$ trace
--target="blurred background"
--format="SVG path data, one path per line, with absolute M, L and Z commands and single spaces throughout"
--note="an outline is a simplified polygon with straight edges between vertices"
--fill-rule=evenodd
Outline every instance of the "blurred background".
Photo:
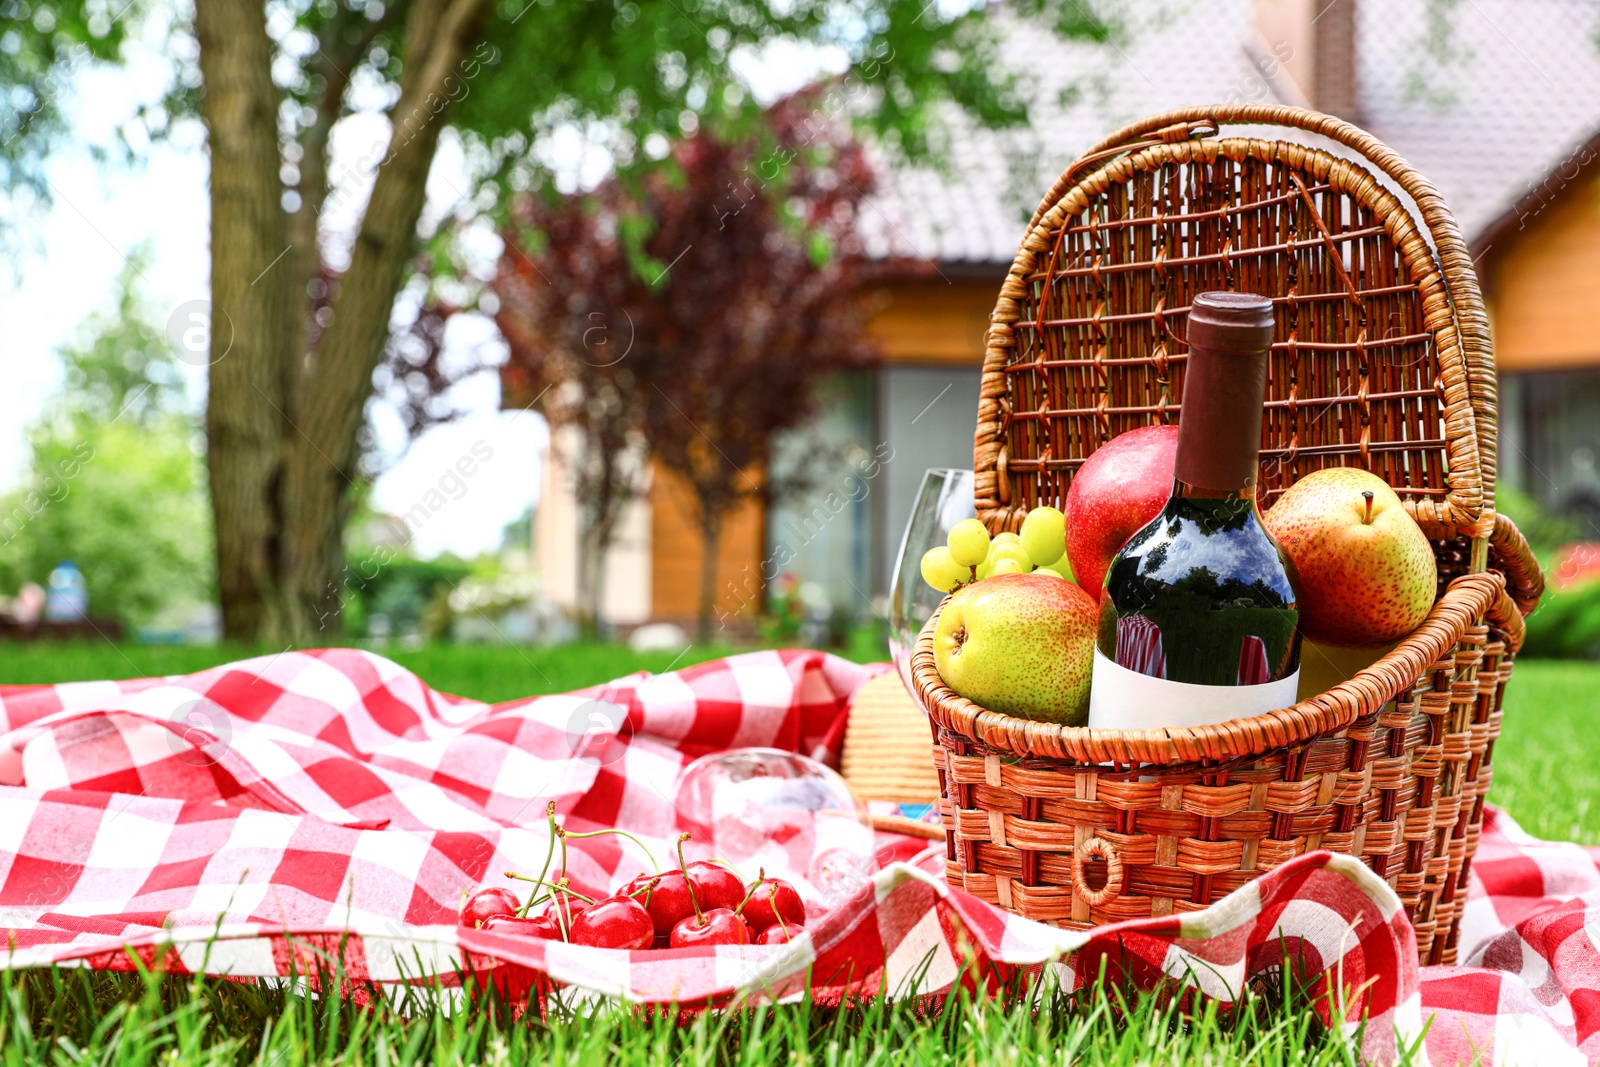
M 1530 655 L 1600 658 L 1600 4 L 1590 0 L 948 0 L 296 0 L 261 4 L 159 0 L 0 0 L 0 638 L 99 649 L 91 677 L 201 662 L 135 652 L 169 645 L 254 650 L 350 643 L 426 656 L 447 645 L 630 647 L 656 670 L 738 646 L 804 644 L 882 660 L 884 604 L 905 520 L 927 467 L 970 467 L 985 327 L 1032 206 L 1068 162 L 1122 124 L 1157 110 L 1210 102 L 1306 105 L 1362 124 L 1430 177 L 1457 214 L 1489 299 L 1501 373 L 1501 509 L 1512 513 L 1551 567 L 1554 591 L 1531 621 Z

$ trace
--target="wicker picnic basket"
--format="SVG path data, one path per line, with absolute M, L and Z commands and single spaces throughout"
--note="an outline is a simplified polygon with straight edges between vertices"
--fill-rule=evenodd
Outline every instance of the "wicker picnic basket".
M 1441 592 L 1426 623 L 1377 663 L 1324 694 L 1258 717 L 1193 729 L 1113 730 L 1061 727 L 990 712 L 956 695 L 938 679 L 931 648 L 937 613 L 921 632 L 912 661 L 917 694 L 934 723 L 950 883 L 1028 918 L 1074 927 L 1202 909 L 1271 867 L 1318 848 L 1358 856 L 1394 888 L 1414 922 L 1423 962 L 1451 963 L 1512 661 L 1544 581 L 1523 537 L 1494 507 L 1496 387 L 1487 321 L 1467 249 L 1438 192 L 1389 149 L 1351 124 L 1301 109 L 1235 105 L 1162 113 L 1121 130 L 1073 163 L 1042 200 L 1001 289 L 987 338 L 974 461 L 978 513 L 992 531 L 1016 530 L 1031 505 L 1062 505 L 1073 472 L 1096 448 L 1124 430 L 1178 419 L 1184 389 L 1186 312 L 1194 293 L 1229 288 L 1273 297 L 1278 328 L 1269 367 L 1260 488 L 1263 509 L 1300 476 L 1327 466 L 1360 465 L 1391 484 L 1437 547 Z M 1222 125 L 1251 127 L 1223 138 Z

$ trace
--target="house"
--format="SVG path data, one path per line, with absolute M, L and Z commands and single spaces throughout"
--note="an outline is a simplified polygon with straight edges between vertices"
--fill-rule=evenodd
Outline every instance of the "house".
M 1592 523 L 1600 521 L 1600 171 L 1600 6 L 1590 0 L 1478 0 L 1458 5 L 1426 0 L 1210 0 L 1140 5 L 1141 14 L 1111 46 L 1063 41 L 1030 29 L 1010 33 L 1005 56 L 1034 88 L 1034 122 L 1029 131 L 995 132 L 953 120 L 945 169 L 884 167 L 863 227 L 875 255 L 914 255 L 938 266 L 933 276 L 886 287 L 871 327 L 885 354 L 880 368 L 832 381 L 813 433 L 852 454 L 852 462 L 814 492 L 763 514 L 752 505 L 725 535 L 718 564 L 719 610 L 730 614 L 760 606 L 763 582 L 778 566 L 804 576 L 840 611 L 863 612 L 888 588 L 905 518 L 927 467 L 970 467 L 984 332 L 998 289 L 1037 198 L 1075 155 L 1131 119 L 1207 101 L 1308 106 L 1347 118 L 1384 140 L 1434 183 L 1452 208 L 1472 250 L 1490 308 L 1501 378 L 1500 482 Z M 696 607 L 699 553 L 686 497 L 661 476 L 629 515 L 610 565 L 605 615 L 619 625 L 690 618 Z M 553 452 L 536 537 L 550 596 L 574 599 L 576 509 Z

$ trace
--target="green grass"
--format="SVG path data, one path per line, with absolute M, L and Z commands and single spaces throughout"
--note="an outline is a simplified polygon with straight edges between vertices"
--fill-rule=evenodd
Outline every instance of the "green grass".
M 218 1062 L 288 1067 L 313 1064 L 508 1063 L 605 1063 L 628 1067 L 788 1067 L 955 1063 L 1000 1067 L 1041 1062 L 1132 1067 L 1136 1064 L 1329 1065 L 1357 1063 L 1353 1046 L 1324 1032 L 1302 998 L 1268 993 L 1227 1012 L 1210 1007 L 1184 1015 L 1160 998 L 1103 991 L 1051 997 L 1034 1007 L 957 999 L 939 1008 L 878 1001 L 837 1009 L 798 1005 L 699 1016 L 686 1022 L 612 1005 L 562 1006 L 545 1020 L 514 1019 L 496 1002 L 461 1010 L 428 990 L 381 1009 L 357 1009 L 336 998 L 308 998 L 284 989 L 224 982 L 62 970 L 0 975 L 0 1067 L 36 1063 L 195 1067 Z M 1493 798 L 1537 836 L 1600 843 L 1600 812 L 1592 803 L 1600 782 L 1600 663 L 1519 662 L 1508 692 L 1503 738 L 1496 744 Z M 551 649 L 436 646 L 388 653 L 441 690 L 492 701 L 581 687 L 639 669 L 657 671 L 726 653 L 721 647 L 639 655 L 609 645 L 580 645 Z M 249 654 L 249 650 L 93 645 L 0 645 L 0 682 L 9 684 L 183 673 Z M 848 651 L 854 659 L 877 659 L 876 645 L 864 635 Z
M 537 694 L 565 692 L 610 680 L 635 671 L 664 672 L 744 650 L 726 644 L 692 645 L 683 650 L 636 653 L 625 646 L 599 643 L 579 643 L 538 648 L 433 644 L 409 651 L 396 644 L 375 649 L 414 672 L 437 690 L 496 703 Z M 280 649 L 225 646 L 114 645 L 97 641 L 64 643 L 0 644 L 0 684 L 36 684 L 89 679 L 143 677 L 191 673 L 222 663 L 251 657 L 276 655 Z M 836 652 L 861 663 L 887 659 L 885 646 L 872 629 L 853 632 L 846 646 Z
M 98 1064 L 106 1067 L 343 1064 L 385 1067 L 431 1062 L 457 1064 L 615 1064 L 621 1067 L 675 1067 L 679 1064 L 724 1067 L 875 1067 L 879 1065 L 1060 1063 L 1096 1067 L 1191 1063 L 1354 1067 L 1357 1043 L 1330 1035 L 1293 994 L 1267 991 L 1226 1010 L 1211 1004 L 1180 1013 L 1173 997 L 1129 996 L 1116 987 L 995 1002 L 957 992 L 941 1003 L 875 999 L 840 1008 L 800 1004 L 685 1015 L 555 998 L 543 1018 L 519 1013 L 492 992 L 453 1009 L 437 990 L 421 987 L 358 1009 L 342 998 L 309 998 L 278 988 L 154 975 L 53 970 L 0 975 L 0 1054 L 7 1066 L 28 1064 Z

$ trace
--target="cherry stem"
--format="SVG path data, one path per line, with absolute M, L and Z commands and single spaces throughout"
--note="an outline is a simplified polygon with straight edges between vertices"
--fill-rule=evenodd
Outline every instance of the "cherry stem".
M 786 933 L 786 925 L 779 911 L 776 898 L 776 884 L 774 883 L 769 890 L 769 901 L 774 915 L 782 931 Z
M 1363 524 L 1370 524 L 1371 520 L 1372 509 L 1374 501 L 1374 494 L 1371 490 L 1362 492 L 1365 502 L 1365 508 L 1363 520 Z
M 645 886 L 634 890 L 626 895 L 636 898 L 642 891 L 645 895 L 644 901 L 644 905 L 647 909 L 653 899 L 653 894 L 660 882 L 662 875 L 658 874 Z
M 765 881 L 765 875 L 764 868 L 758 868 L 758 879 L 750 887 L 743 899 L 735 910 L 735 914 L 741 914 L 744 907 L 755 895 L 761 886 Z
M 685 832 L 679 835 L 676 848 L 681 870 L 683 873 L 697 921 L 697 928 L 704 927 L 706 923 L 690 878 L 687 872 L 687 865 L 684 857 L 683 846 L 684 842 L 691 839 L 692 834 Z
M 550 824 L 551 830 L 547 846 L 547 852 L 538 878 L 542 882 L 548 874 L 550 864 L 553 857 L 556 838 L 554 815 L 554 804 L 552 800 L 547 807 L 547 818 Z M 516 915 L 525 919 L 534 902 L 532 894 L 529 900 Z
M 509 870 L 505 872 L 505 876 L 512 879 L 529 882 L 551 888 L 553 892 L 557 891 L 570 897 L 578 899 L 589 905 L 595 904 L 595 900 L 570 888 L 567 879 L 563 878 L 557 883 L 553 883 L 544 879 L 520 874 L 514 871 Z
M 606 828 L 588 832 L 565 832 L 565 836 L 575 839 L 589 838 L 612 835 L 618 835 L 626 838 L 631 841 L 643 851 L 650 860 L 656 874 L 662 873 L 659 864 L 650 850 L 639 838 L 628 832 L 619 828 Z

